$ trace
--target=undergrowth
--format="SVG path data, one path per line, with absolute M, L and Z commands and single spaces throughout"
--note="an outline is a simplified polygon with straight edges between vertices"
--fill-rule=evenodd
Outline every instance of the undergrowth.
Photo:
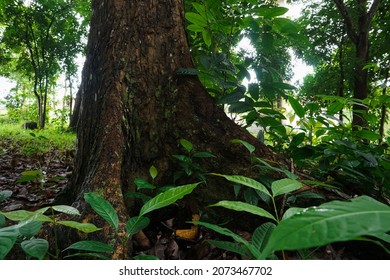
M 6 123 L 0 124 L 0 152 L 6 148 L 4 142 L 7 142 L 7 147 L 20 147 L 22 153 L 27 154 L 38 151 L 44 153 L 48 152 L 55 148 L 60 151 L 75 150 L 76 134 L 69 132 L 60 131 L 55 127 L 48 126 L 45 130 L 33 130 L 23 129 L 21 123 L 16 124 Z

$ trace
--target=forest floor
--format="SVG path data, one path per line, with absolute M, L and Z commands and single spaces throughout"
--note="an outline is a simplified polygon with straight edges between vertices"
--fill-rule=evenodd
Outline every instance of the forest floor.
M 74 150 L 56 147 L 52 145 L 47 149 L 38 149 L 40 140 L 47 141 L 45 137 L 36 142 L 15 141 L 0 136 L 0 191 L 8 190 L 13 192 L 11 197 L 0 203 L 0 210 L 5 212 L 17 210 L 26 210 L 33 211 L 52 204 L 57 194 L 64 189 L 71 175 L 74 155 Z M 139 254 L 153 255 L 161 259 L 242 259 L 239 255 L 219 249 L 204 241 L 211 239 L 222 239 L 222 236 L 203 228 L 196 229 L 193 238 L 183 238 L 177 235 L 178 230 L 184 232 L 191 229 L 177 227 L 177 225 L 184 225 L 191 217 L 192 213 L 176 209 L 168 208 L 152 217 L 151 225 L 144 232 L 151 245 L 147 248 L 135 247 Z M 328 260 L 357 259 L 385 259 L 389 256 L 375 245 L 368 242 L 343 242 L 332 244 L 312 250 L 302 250 L 298 252 L 285 252 L 285 259 L 324 259 Z M 238 228 L 232 228 L 233 231 L 250 240 L 251 236 L 250 230 L 246 231 Z M 36 140 L 37 136 L 32 137 Z

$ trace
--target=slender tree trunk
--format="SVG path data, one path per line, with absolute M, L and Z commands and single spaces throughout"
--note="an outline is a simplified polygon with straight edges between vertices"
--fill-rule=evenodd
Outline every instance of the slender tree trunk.
M 356 50 L 356 62 L 354 80 L 354 97 L 360 101 L 362 101 L 368 97 L 368 70 L 363 68 L 365 67 L 369 61 L 369 33 L 372 21 L 381 1 L 382 0 L 373 0 L 369 9 L 367 8 L 368 0 L 357 0 L 357 15 L 358 19 L 356 24 L 353 17 L 342 0 L 333 0 L 344 20 L 348 36 L 355 46 Z M 365 115 L 367 111 L 367 107 L 357 102 L 355 102 L 353 106 L 353 113 L 352 128 L 355 130 L 361 127 L 366 127 L 367 125 L 365 118 Z
M 344 39 L 345 37 L 344 32 L 345 32 L 343 27 L 343 32 L 341 35 L 341 37 L 338 50 L 339 52 L 339 72 L 340 74 L 339 79 L 339 83 L 338 96 L 342 98 L 344 98 L 344 85 L 345 81 L 344 64 L 343 58 L 344 52 Z M 339 112 L 339 117 L 340 121 L 343 121 L 344 113 L 342 108 Z
M 124 194 L 129 191 L 135 191 L 134 179 L 138 177 L 147 179 L 149 167 L 153 164 L 158 170 L 160 175 L 155 179 L 157 184 L 171 183 L 175 166 L 172 155 L 184 153 L 177 144 L 182 137 L 191 141 L 198 150 L 211 152 L 217 157 L 204 164 L 209 171 L 247 175 L 251 172 L 250 161 L 247 151 L 241 146 L 230 143 L 234 138 L 242 139 L 255 145 L 257 154 L 266 159 L 282 162 L 282 160 L 261 143 L 228 118 L 221 108 L 217 107 L 196 76 L 176 76 L 175 71 L 180 68 L 194 67 L 191 56 L 184 28 L 183 3 L 177 0 L 98 0 L 92 2 L 93 12 L 86 59 L 80 91 L 80 109 L 77 129 L 78 141 L 74 172 L 66 193 L 66 198 L 74 202 L 89 219 L 93 219 L 83 200 L 83 193 L 94 191 L 100 193 L 115 206 L 123 223 L 127 220 L 134 206 L 131 202 L 125 203 Z M 193 201 L 200 201 L 206 206 L 221 199 L 234 196 L 233 190 L 224 183 L 214 184 L 211 179 L 206 187 L 201 187 L 192 195 Z M 126 258 L 128 248 L 124 248 L 119 243 L 114 258 Z M 106 234 L 102 239 L 108 239 Z
M 382 144 L 385 136 L 385 127 L 387 115 L 387 109 L 386 104 L 383 104 L 381 110 L 380 126 L 379 131 L 380 135 L 379 144 Z M 387 86 L 389 75 L 389 68 L 385 69 L 384 81 L 383 86 L 384 84 L 382 91 L 382 95 L 385 96 L 387 91 Z

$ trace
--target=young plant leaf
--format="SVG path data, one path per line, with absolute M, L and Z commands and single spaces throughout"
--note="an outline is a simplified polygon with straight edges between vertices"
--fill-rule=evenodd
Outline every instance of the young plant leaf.
M 215 157 L 212 153 L 206 152 L 196 152 L 198 153 L 194 153 L 193 156 L 195 158 L 208 158 Z
M 70 215 L 80 215 L 80 212 L 75 208 L 71 206 L 65 205 L 54 205 L 56 206 L 52 206 L 52 209 L 58 212 Z
M 73 228 L 86 233 L 89 233 L 101 230 L 101 229 L 90 223 L 81 223 L 74 221 L 59 221 L 58 224 Z
M 225 175 L 221 174 L 211 173 L 211 175 L 214 175 L 223 177 L 229 181 L 232 182 L 237 183 L 242 185 L 247 186 L 260 191 L 260 192 L 264 193 L 269 196 L 271 196 L 268 190 L 264 185 L 257 181 L 247 177 L 238 175 Z
M 372 236 L 390 231 L 390 207 L 377 201 L 371 197 L 365 196 L 361 196 L 348 201 L 333 201 L 323 204 L 318 207 L 308 208 L 280 222 L 273 232 L 266 247 L 262 253 L 261 257 L 264 258 L 272 252 L 276 250 L 294 250 L 322 246 L 334 242 L 352 240 L 358 237 L 367 235 Z
M 0 260 L 3 260 L 12 248 L 14 245 L 17 239 L 18 233 L 20 233 L 16 230 L 7 230 L 3 229 L 1 230 L 0 231 Z
M 243 145 L 249 152 L 251 154 L 255 151 L 255 147 L 247 142 L 239 139 L 235 139 L 231 141 L 233 142 L 231 143 L 239 143 Z
M 254 246 L 253 246 L 245 239 L 239 235 L 226 228 L 220 227 L 220 226 L 204 222 L 196 221 L 194 221 L 190 222 L 196 225 L 203 226 L 210 229 L 215 231 L 220 234 L 231 237 L 232 238 L 237 242 L 243 244 L 251 253 L 254 258 L 258 259 L 260 256 L 260 252 L 256 250 Z
M 294 111 L 298 117 L 303 118 L 305 116 L 306 112 L 304 108 L 302 106 L 294 97 L 290 96 L 288 96 L 288 100 Z
M 2 215 L 0 215 L 0 228 L 4 227 L 6 223 L 5 217 Z
M 286 211 L 283 215 L 282 220 L 287 219 L 298 213 L 302 212 L 304 209 L 305 208 L 295 207 L 290 207 L 290 208 L 286 210 Z
M 279 180 L 273 182 L 271 186 L 271 189 L 274 197 L 275 197 L 282 194 L 289 193 L 301 188 L 303 186 L 302 185 L 299 181 L 287 178 Z
M 84 196 L 85 200 L 89 203 L 96 213 L 98 214 L 110 224 L 116 230 L 118 230 L 119 219 L 117 214 L 115 210 L 111 204 L 106 200 L 97 194 L 92 192 L 88 193 L 85 193 Z
M 220 201 L 217 203 L 210 206 L 220 206 L 229 209 L 237 211 L 242 211 L 250 213 L 259 216 L 264 217 L 277 221 L 275 217 L 267 211 L 259 207 L 244 202 L 236 201 Z
M 254 232 L 252 236 L 252 243 L 255 248 L 261 253 L 264 249 L 273 231 L 276 226 L 272 223 L 271 222 L 267 222 L 258 227 Z
M 158 171 L 156 167 L 152 165 L 149 169 L 149 173 L 151 177 L 153 180 L 157 177 L 158 173 Z
M 4 216 L 8 219 L 14 221 L 32 220 L 36 221 L 47 222 L 54 222 L 52 219 L 42 214 L 35 212 L 28 211 L 24 210 L 15 210 L 17 211 L 3 212 L 0 211 L 0 214 Z
M 155 186 L 147 181 L 147 180 L 140 178 L 135 178 L 134 181 L 135 185 L 136 183 L 137 189 L 137 190 L 148 189 L 154 189 L 157 187 Z
M 19 229 L 20 234 L 28 238 L 30 238 L 34 236 L 38 233 L 42 226 L 42 222 L 38 221 L 31 221 L 21 226 Z
M 11 197 L 11 196 L 13 192 L 8 190 L 3 190 L 5 191 L 0 191 L 0 202 L 10 197 Z
M 131 237 L 133 235 L 147 227 L 149 225 L 150 221 L 147 217 L 140 216 L 136 216 L 129 219 L 126 224 L 127 236 Z
M 192 192 L 193 189 L 199 185 L 199 183 L 194 183 L 196 184 L 191 184 L 185 185 L 170 189 L 158 195 L 150 200 L 144 204 L 140 211 L 139 215 L 142 216 L 150 212 L 167 206 L 173 203 L 182 198 L 186 195 Z
M 193 146 L 191 142 L 185 139 L 180 139 L 180 143 L 182 146 L 183 147 L 184 147 L 187 152 L 191 152 L 193 148 Z
M 21 245 L 22 250 L 28 255 L 32 257 L 38 258 L 39 260 L 43 260 L 43 259 L 47 253 L 49 248 L 49 244 L 47 240 L 43 239 L 30 239 L 32 240 L 27 240 L 22 242 Z
M 235 253 L 248 258 L 249 256 L 250 258 L 251 254 L 249 250 L 245 247 L 236 243 L 231 242 L 227 241 L 211 240 L 207 240 L 207 242 L 214 246 L 223 250 L 224 250 Z
M 74 243 L 65 249 L 64 250 L 64 251 L 70 249 L 88 251 L 92 252 L 107 253 L 113 253 L 114 249 L 109 245 L 108 244 L 97 241 L 93 241 L 85 240 L 86 241 L 81 241 Z

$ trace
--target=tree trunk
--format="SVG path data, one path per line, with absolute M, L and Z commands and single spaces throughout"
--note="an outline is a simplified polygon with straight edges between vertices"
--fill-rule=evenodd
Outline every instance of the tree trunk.
M 67 198 L 74 202 L 86 214 L 90 212 L 83 201 L 83 193 L 94 191 L 99 193 L 114 205 L 119 214 L 121 222 L 125 222 L 132 212 L 134 206 L 131 202 L 125 203 L 124 194 L 129 191 L 135 191 L 134 178 L 148 178 L 148 170 L 152 164 L 158 169 L 159 175 L 156 179 L 156 184 L 172 183 L 175 164 L 172 155 L 184 153 L 177 144 L 182 137 L 191 141 L 198 151 L 208 151 L 217 156 L 205 164 L 208 171 L 235 174 L 249 175 L 251 171 L 249 155 L 243 147 L 232 143 L 231 140 L 238 138 L 252 143 L 256 148 L 256 153 L 265 159 L 282 162 L 280 158 L 227 117 L 221 108 L 217 107 L 196 76 L 174 75 L 177 69 L 194 67 L 187 40 L 184 26 L 183 3 L 177 0 L 109 0 L 99 1 L 95 0 L 92 4 L 93 11 L 88 46 L 88 51 L 83 71 L 79 120 L 77 128 L 78 140 L 74 172 L 66 193 Z M 233 195 L 233 190 L 223 182 L 215 185 L 211 179 L 206 186 L 199 187 L 191 196 L 193 201 L 198 201 L 197 207 L 206 206 L 211 203 Z M 119 243 L 114 257 L 121 258 L 126 257 L 126 248 L 121 248 Z M 103 238 L 108 239 L 107 234 Z
M 355 24 L 353 17 L 346 7 L 342 0 L 333 0 L 337 7 L 345 22 L 346 30 L 349 38 L 355 46 L 356 50 L 356 60 L 354 80 L 354 98 L 362 101 L 368 97 L 368 70 L 363 68 L 365 67 L 369 61 L 369 33 L 372 21 L 381 1 L 382 0 L 376 0 L 372 1 L 371 6 L 368 10 L 367 6 L 368 0 L 357 0 L 357 15 L 358 17 L 357 24 Z M 367 111 L 367 107 L 361 104 L 355 102 L 353 106 L 353 113 L 352 128 L 355 130 L 361 127 L 366 127 L 367 123 L 365 119 L 365 115 Z

